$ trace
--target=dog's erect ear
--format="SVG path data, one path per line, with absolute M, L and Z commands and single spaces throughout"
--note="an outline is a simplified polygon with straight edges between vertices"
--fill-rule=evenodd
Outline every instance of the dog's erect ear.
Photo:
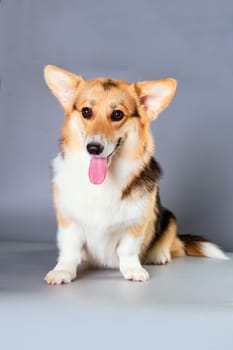
M 148 118 L 151 120 L 156 118 L 160 112 L 168 106 L 174 96 L 177 84 L 176 80 L 171 78 L 166 78 L 166 79 L 150 81 L 140 82 L 135 83 L 134 85 L 136 92 L 139 97 L 141 105 L 145 108 Z
M 45 80 L 48 86 L 59 101 L 65 111 L 66 114 L 69 114 L 72 110 L 73 106 L 76 96 L 77 92 L 77 88 L 79 84 L 83 79 L 81 77 L 60 68 L 56 66 L 51 65 L 47 65 L 44 70 L 44 74 Z

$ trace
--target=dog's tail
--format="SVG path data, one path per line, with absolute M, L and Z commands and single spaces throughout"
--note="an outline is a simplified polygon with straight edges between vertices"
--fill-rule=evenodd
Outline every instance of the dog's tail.
M 210 242 L 204 238 L 200 236 L 190 235 L 180 235 L 178 236 L 181 241 L 183 250 L 185 254 L 185 255 L 192 256 L 208 257 L 210 258 L 223 259 L 227 260 L 229 259 L 220 248 L 215 244 Z

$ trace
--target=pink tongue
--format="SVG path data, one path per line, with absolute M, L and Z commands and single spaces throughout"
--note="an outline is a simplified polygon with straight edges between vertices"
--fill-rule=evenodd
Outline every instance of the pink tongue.
M 90 161 L 89 170 L 88 174 L 89 176 L 90 181 L 94 184 L 101 184 L 104 180 L 106 176 L 107 170 L 107 156 L 106 158 L 92 157 Z

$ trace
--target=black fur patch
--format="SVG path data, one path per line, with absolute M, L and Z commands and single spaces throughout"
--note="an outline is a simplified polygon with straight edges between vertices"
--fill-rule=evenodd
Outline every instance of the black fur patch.
M 151 193 L 154 190 L 155 186 L 159 179 L 162 173 L 162 171 L 157 161 L 152 157 L 151 158 L 148 164 L 146 164 L 139 174 L 139 175 L 134 178 L 127 187 L 123 190 L 122 195 L 122 199 L 124 199 L 130 195 L 133 190 L 140 189 L 142 193 L 143 191 Z
M 149 252 L 155 243 L 157 239 L 159 239 L 163 234 L 169 226 L 172 220 L 176 220 L 176 219 L 173 213 L 167 209 L 163 207 L 162 207 L 159 193 L 159 189 L 158 188 L 157 193 L 155 206 L 156 218 L 154 234 L 154 235 L 147 249 L 148 253 Z
M 196 242 L 208 242 L 210 241 L 201 236 L 196 235 L 182 234 L 184 235 L 179 235 L 179 237 L 185 244 L 186 245 Z
M 108 90 L 109 90 L 113 87 L 117 87 L 118 86 L 117 83 L 110 79 L 105 80 L 103 83 L 102 81 L 102 85 L 105 91 Z
M 156 238 L 160 237 L 163 233 L 168 227 L 171 221 L 176 219 L 172 212 L 162 207 L 160 211 L 157 215 L 157 219 L 155 229 L 155 234 Z

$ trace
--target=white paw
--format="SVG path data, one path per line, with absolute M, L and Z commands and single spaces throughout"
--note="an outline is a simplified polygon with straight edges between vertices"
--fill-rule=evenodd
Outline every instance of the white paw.
M 76 274 L 71 271 L 67 270 L 58 270 L 52 269 L 54 270 L 49 271 L 47 275 L 46 275 L 44 279 L 47 283 L 47 284 L 54 285 L 66 284 L 71 283 L 71 282 L 74 278 L 75 280 Z
M 122 271 L 123 277 L 128 280 L 137 281 L 143 282 L 149 279 L 149 275 L 147 271 L 142 267 L 133 267 L 131 268 L 127 268 Z
M 156 254 L 154 263 L 159 265 L 163 265 L 169 263 L 171 260 L 171 256 L 169 251 L 167 251 L 163 250 L 165 251 L 160 251 L 160 252 Z

